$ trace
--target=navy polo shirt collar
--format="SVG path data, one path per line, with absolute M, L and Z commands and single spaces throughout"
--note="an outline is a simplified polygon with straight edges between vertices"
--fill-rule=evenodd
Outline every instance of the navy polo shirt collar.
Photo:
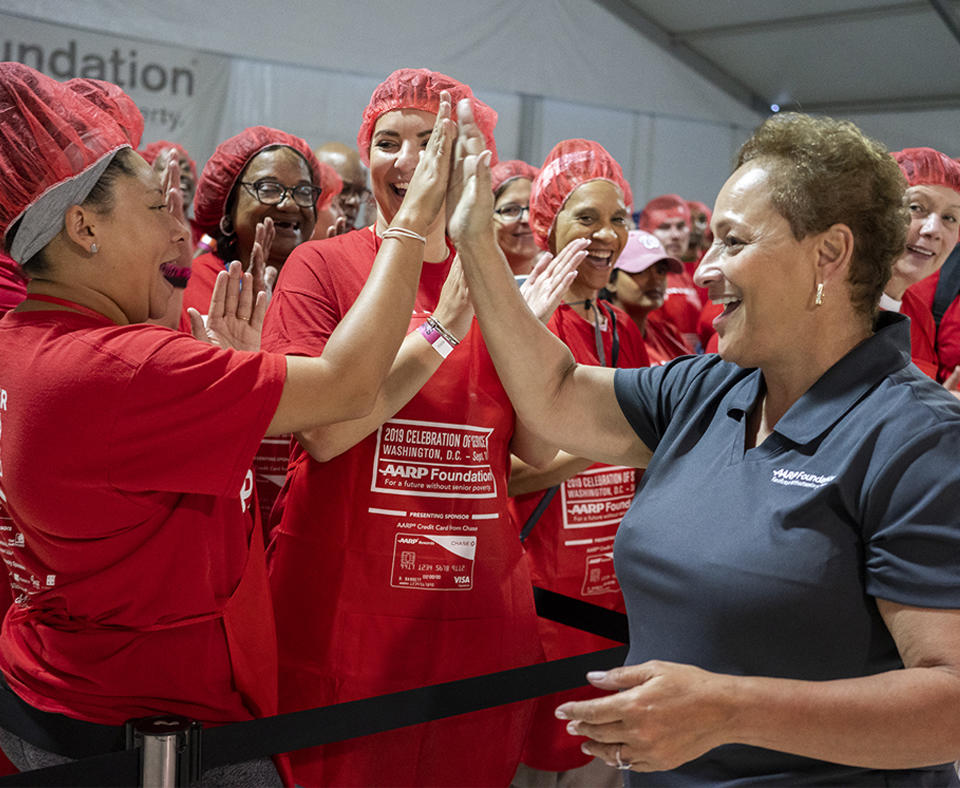
M 835 423 L 858 401 L 883 378 L 911 363 L 909 321 L 904 315 L 885 311 L 880 313 L 873 335 L 853 349 L 826 372 L 787 412 L 778 422 L 774 431 L 796 444 L 805 444 L 815 439 Z M 731 393 L 727 410 L 728 416 L 740 420 L 757 402 L 763 383 L 761 371 L 755 370 L 737 385 Z

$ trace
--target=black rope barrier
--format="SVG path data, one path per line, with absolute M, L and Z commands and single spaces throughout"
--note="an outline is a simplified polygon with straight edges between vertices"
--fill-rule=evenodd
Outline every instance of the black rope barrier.
M 585 672 L 622 665 L 628 648 L 624 645 L 576 656 L 313 709 L 234 723 L 202 730 L 201 770 L 387 731 L 526 700 L 585 685 Z M 127 750 L 77 760 L 69 763 L 0 778 L 0 786 L 135 786 L 139 784 L 139 750 Z M 535 589 L 538 615 L 621 642 L 626 642 L 626 616 L 549 590 Z

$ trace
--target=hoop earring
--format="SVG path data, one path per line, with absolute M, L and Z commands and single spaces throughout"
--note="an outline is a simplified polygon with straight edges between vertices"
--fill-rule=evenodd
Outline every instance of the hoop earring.
M 823 296 L 824 286 L 822 282 L 817 284 L 817 289 L 815 299 L 815 305 L 818 306 L 822 305 L 823 301 Z
M 224 236 L 231 236 L 235 231 L 232 221 L 229 216 L 225 215 L 221 217 L 219 224 L 219 229 Z

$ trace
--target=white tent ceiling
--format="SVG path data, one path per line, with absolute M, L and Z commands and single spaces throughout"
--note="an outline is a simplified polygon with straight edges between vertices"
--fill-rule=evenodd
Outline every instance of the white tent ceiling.
M 926 144 L 960 157 L 960 0 L 442 0 L 275 0 L 271 4 L 235 0 L 0 0 L 0 12 L 97 32 L 230 56 L 234 65 L 219 140 L 248 124 L 267 122 L 314 140 L 351 139 L 372 85 L 398 66 L 428 66 L 463 79 L 502 113 L 497 137 L 507 155 L 539 161 L 556 140 L 573 135 L 600 140 L 623 162 L 639 199 L 674 190 L 710 201 L 728 171 L 732 153 L 772 105 L 849 118 L 893 149 Z M 0 32 L 0 43 L 17 38 L 9 23 Z
M 658 44 L 740 102 L 759 111 L 776 103 L 779 108 L 844 115 L 960 109 L 960 0 L 802 0 L 741 0 L 709 3 L 698 0 L 594 0 L 621 20 Z M 951 150 L 960 155 L 956 138 Z

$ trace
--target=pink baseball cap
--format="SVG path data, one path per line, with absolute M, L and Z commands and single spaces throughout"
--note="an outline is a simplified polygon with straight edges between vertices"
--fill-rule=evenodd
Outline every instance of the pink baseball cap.
M 684 270 L 681 261 L 667 254 L 660 241 L 652 234 L 642 230 L 631 230 L 628 235 L 628 239 L 614 267 L 627 273 L 640 273 L 660 261 L 667 261 L 669 272 L 680 273 Z

